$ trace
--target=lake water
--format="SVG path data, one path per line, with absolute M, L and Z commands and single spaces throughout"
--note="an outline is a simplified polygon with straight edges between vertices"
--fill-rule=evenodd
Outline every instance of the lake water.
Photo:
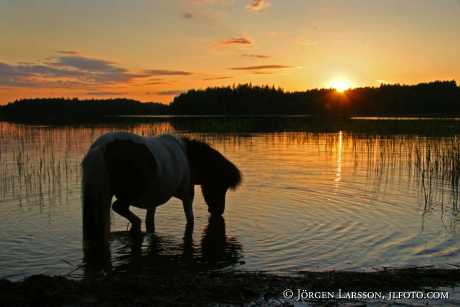
M 172 200 L 158 209 L 156 219 L 157 235 L 145 237 L 141 245 L 135 248 L 126 232 L 128 221 L 113 213 L 110 253 L 104 256 L 108 265 L 103 270 L 125 270 L 142 259 L 143 266 L 149 258 L 151 267 L 166 260 L 180 265 L 196 265 L 208 269 L 260 270 L 288 275 L 303 270 L 371 270 L 393 267 L 421 266 L 450 267 L 460 264 L 460 243 L 458 207 L 459 142 L 460 136 L 456 121 L 413 123 L 375 121 L 369 126 L 359 118 L 343 126 L 311 123 L 305 118 L 248 120 L 204 119 L 166 119 L 144 121 L 128 120 L 118 123 L 66 126 L 29 125 L 0 122 L 0 277 L 15 280 L 34 274 L 66 274 L 77 279 L 87 274 L 82 246 L 80 163 L 90 144 L 99 136 L 108 131 L 129 131 L 144 135 L 171 133 L 190 136 L 208 142 L 240 167 L 244 177 L 242 187 L 228 195 L 224 220 L 209 221 L 206 207 L 198 187 L 194 203 L 195 227 L 192 235 L 184 234 L 186 220 L 179 200 Z M 134 209 L 144 219 L 145 211 Z

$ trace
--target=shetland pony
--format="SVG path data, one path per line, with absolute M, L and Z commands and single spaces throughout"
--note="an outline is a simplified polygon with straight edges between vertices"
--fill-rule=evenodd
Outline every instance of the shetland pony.
M 150 137 L 143 137 L 132 133 L 122 132 L 112 132 L 99 137 L 91 146 L 82 163 L 83 239 L 84 243 L 99 242 L 107 243 L 108 235 L 110 231 L 110 206 L 117 213 L 129 220 L 132 226 L 130 232 L 135 235 L 141 234 L 141 220 L 129 210 L 129 206 L 147 209 L 146 220 L 146 228 L 148 232 L 154 232 L 155 208 L 166 202 L 173 196 L 182 201 L 188 228 L 192 225 L 194 220 L 192 206 L 194 195 L 194 185 L 200 185 L 209 212 L 213 215 L 221 216 L 225 209 L 225 197 L 228 189 L 234 189 L 241 183 L 241 174 L 238 168 L 221 154 L 206 143 L 184 137 L 165 135 Z M 113 195 L 116 199 L 112 205 Z

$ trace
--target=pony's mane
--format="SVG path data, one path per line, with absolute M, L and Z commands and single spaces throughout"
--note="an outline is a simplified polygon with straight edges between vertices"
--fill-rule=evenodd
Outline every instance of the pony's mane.
M 192 168 L 192 172 L 196 172 L 204 183 L 209 182 L 221 183 L 234 190 L 241 182 L 242 178 L 240 170 L 230 161 L 223 156 L 223 155 L 206 143 L 186 137 L 181 137 L 186 146 L 187 155 Z

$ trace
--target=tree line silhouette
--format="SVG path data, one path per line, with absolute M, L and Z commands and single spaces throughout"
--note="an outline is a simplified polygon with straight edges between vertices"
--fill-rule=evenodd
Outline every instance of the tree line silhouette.
M 96 99 L 86 100 L 58 98 L 43 98 L 18 100 L 0 108 L 0 114 L 8 118 L 50 120 L 83 119 L 107 117 L 119 115 L 212 115 L 243 116 L 305 114 L 329 117 L 344 117 L 360 115 L 386 116 L 391 115 L 397 116 L 460 115 L 460 90 L 455 81 L 436 81 L 414 85 L 386 84 L 377 87 L 367 87 L 351 89 L 341 93 L 333 89 L 316 89 L 304 91 L 288 92 L 280 88 L 247 84 L 225 87 L 212 87 L 201 90 L 191 90 L 176 97 L 171 104 L 167 105 L 156 103 L 144 103 L 130 99 Z
M 68 99 L 64 98 L 34 98 L 32 99 L 22 99 L 8 104 L 0 109 L 0 114 L 7 118 L 13 119 L 26 120 L 60 121 L 90 119 L 98 119 L 105 117 L 124 115 L 167 114 L 168 106 L 158 103 L 144 103 L 131 99 L 95 99 L 81 100 L 77 98 Z
M 357 115 L 399 115 L 460 114 L 460 90 L 455 81 L 436 81 L 428 83 L 422 83 L 415 85 L 382 85 L 378 87 L 368 87 L 351 89 L 341 93 L 333 89 L 317 89 L 295 92 L 286 92 L 279 88 L 265 86 L 263 87 L 246 84 L 229 87 L 215 87 L 202 90 L 191 90 L 176 97 L 170 106 L 172 112 L 178 114 L 215 114 L 238 115 L 299 114 L 307 114 L 324 116 L 343 117 Z

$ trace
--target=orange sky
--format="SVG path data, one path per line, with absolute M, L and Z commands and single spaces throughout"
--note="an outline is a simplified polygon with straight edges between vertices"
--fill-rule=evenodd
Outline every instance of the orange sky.
M 302 90 L 318 87 L 328 87 L 346 80 L 351 86 L 377 86 L 381 83 L 414 83 L 433 80 L 460 80 L 460 0 L 387 0 L 383 1 L 345 0 L 318 1 L 310 0 L 132 0 L 67 1 L 59 0 L 0 1 L 0 104 L 26 97 L 92 97 L 97 98 L 128 97 L 145 101 L 169 102 L 179 93 L 191 88 L 201 88 L 246 83 L 275 85 L 290 90 Z

